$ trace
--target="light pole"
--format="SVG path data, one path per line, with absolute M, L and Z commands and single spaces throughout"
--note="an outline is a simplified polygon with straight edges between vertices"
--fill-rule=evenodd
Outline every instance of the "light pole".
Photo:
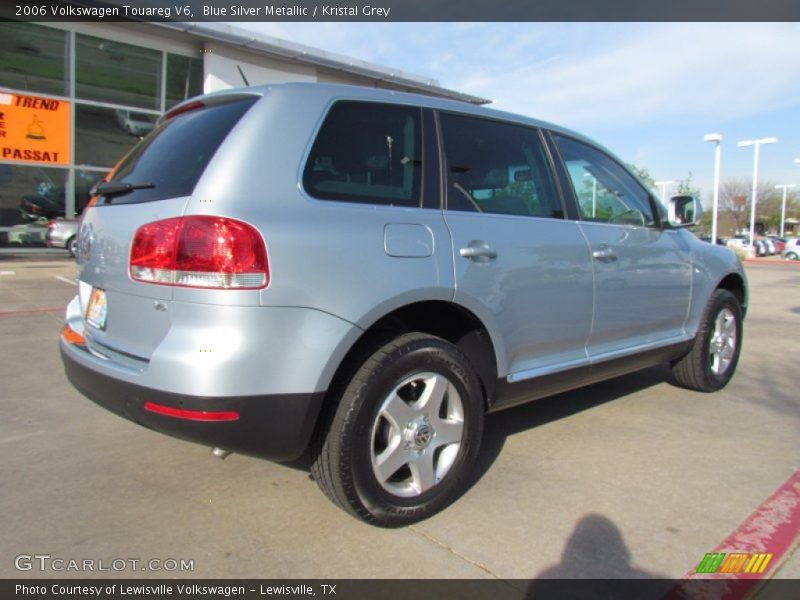
M 668 185 L 675 183 L 672 179 L 667 181 L 656 181 L 655 184 L 661 187 L 661 196 L 662 202 L 666 207 L 667 203 L 666 190 Z
M 715 143 L 714 175 L 713 194 L 712 217 L 712 230 L 711 234 L 712 244 L 717 244 L 718 224 L 718 211 L 719 195 L 720 173 L 722 135 L 717 133 L 713 133 L 704 135 L 704 141 Z
M 760 146 L 767 144 L 778 143 L 778 137 L 771 137 L 752 140 L 739 141 L 737 147 L 745 147 L 754 146 L 754 158 L 753 183 L 751 201 L 751 213 L 749 237 L 749 245 L 752 249 L 754 245 L 755 223 L 757 196 L 757 184 Z
M 780 233 L 780 237 L 784 237 L 784 232 L 785 216 L 787 196 L 787 190 L 796 187 L 795 184 L 783 184 L 774 186 L 777 189 L 783 189 L 782 204 L 781 216 Z
M 589 173 L 587 173 L 583 176 L 588 177 L 592 177 L 592 218 L 596 218 L 596 211 L 597 189 L 597 180 L 594 176 Z

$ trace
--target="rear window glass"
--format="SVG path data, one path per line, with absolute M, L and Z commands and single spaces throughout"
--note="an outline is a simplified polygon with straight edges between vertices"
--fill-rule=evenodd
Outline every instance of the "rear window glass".
M 304 188 L 311 196 L 320 199 L 391 205 L 420 206 L 420 185 L 422 177 L 422 165 L 420 109 L 406 106 L 344 101 L 334 105 L 328 114 L 314 143 L 303 177 Z
M 186 112 L 163 123 L 137 145 L 121 162 L 110 181 L 140 185 L 149 184 L 155 186 L 147 189 L 139 189 L 127 194 L 112 196 L 112 204 L 121 204 L 145 202 L 190 195 L 212 157 L 231 130 L 258 98 L 252 98 Z

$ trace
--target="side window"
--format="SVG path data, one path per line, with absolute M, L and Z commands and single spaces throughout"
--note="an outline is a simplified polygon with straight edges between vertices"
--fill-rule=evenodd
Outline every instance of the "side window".
M 420 184 L 422 177 L 420 108 L 353 101 L 340 101 L 331 108 L 317 136 L 304 171 L 303 184 L 306 191 L 312 196 L 319 199 L 391 205 L 421 206 Z
M 563 211 L 553 181 L 546 156 L 537 130 L 525 127 L 483 119 L 451 114 L 440 114 L 448 172 L 447 210 L 557 218 L 563 218 Z
M 554 137 L 572 183 L 582 220 L 625 225 L 654 226 L 655 221 L 649 195 L 642 185 L 619 164 L 603 152 L 574 139 L 555 135 Z

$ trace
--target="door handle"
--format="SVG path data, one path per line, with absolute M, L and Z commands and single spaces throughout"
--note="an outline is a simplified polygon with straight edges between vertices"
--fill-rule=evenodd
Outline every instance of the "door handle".
M 602 244 L 595 250 L 592 253 L 593 258 L 602 262 L 612 262 L 617 260 L 617 256 L 614 252 L 608 245 Z
M 490 247 L 485 241 L 475 240 L 470 242 L 468 246 L 460 249 L 459 253 L 462 257 L 479 262 L 485 262 L 496 259 L 497 255 L 497 251 Z

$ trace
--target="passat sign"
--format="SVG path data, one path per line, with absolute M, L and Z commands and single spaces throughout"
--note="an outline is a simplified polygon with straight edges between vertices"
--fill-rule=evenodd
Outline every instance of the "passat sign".
M 65 100 L 11 93 L 0 91 L 0 161 L 29 162 L 50 165 L 68 165 L 70 161 L 71 139 L 71 103 Z

